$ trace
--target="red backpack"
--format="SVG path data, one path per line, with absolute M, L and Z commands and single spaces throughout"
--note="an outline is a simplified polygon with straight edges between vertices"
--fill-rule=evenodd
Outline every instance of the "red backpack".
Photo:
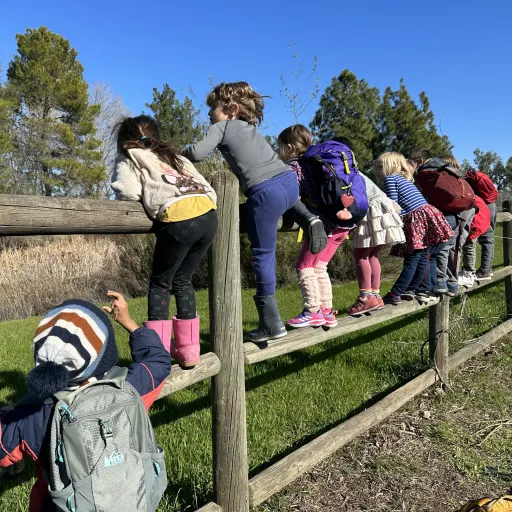
M 418 187 L 429 203 L 437 208 L 444 213 L 459 213 L 465 210 L 472 209 L 475 205 L 475 193 L 470 185 L 461 175 L 460 171 L 439 158 L 432 158 L 418 168 L 414 176 L 415 182 Z
M 491 180 L 485 173 L 474 170 L 470 170 L 466 175 L 466 179 L 470 184 L 477 196 L 483 199 L 486 204 L 494 203 L 498 197 L 498 191 L 495 186 Z

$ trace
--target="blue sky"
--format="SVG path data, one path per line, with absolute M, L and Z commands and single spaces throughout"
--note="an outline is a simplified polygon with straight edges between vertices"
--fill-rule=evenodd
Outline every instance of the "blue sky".
M 22 0 L 8 3 L 4 0 L 0 4 L 0 61 L 4 71 L 16 50 L 15 34 L 43 25 L 69 39 L 85 68 L 85 76 L 90 84 L 100 81 L 110 84 L 134 113 L 139 113 L 151 98 L 153 86 L 160 88 L 166 82 L 177 91 L 193 89 L 200 102 L 209 88 L 209 76 L 213 74 L 215 81 L 249 80 L 260 92 L 268 95 L 265 124 L 267 132 L 275 134 L 294 121 L 280 95 L 280 74 L 288 75 L 296 66 L 288 46 L 294 38 L 299 61 L 308 69 L 317 55 L 321 91 L 346 67 L 382 90 L 389 85 L 396 89 L 402 76 L 413 97 L 423 90 L 428 94 L 438 124 L 455 146 L 454 153 L 460 159 L 471 158 L 474 148 L 496 151 L 506 159 L 512 155 L 512 45 L 510 34 L 512 23 L 512 4 L 510 0 L 469 1 L 451 0 L 422 2 L 399 0 L 364 0 L 354 1 L 330 0 L 218 1 L 196 0 L 191 2 L 114 0 L 78 2 Z M 313 104 L 300 121 L 307 125 L 315 109 Z

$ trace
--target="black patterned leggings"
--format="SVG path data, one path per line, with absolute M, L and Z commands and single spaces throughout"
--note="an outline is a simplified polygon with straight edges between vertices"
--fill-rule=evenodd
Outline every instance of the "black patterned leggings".
M 205 214 L 186 221 L 163 223 L 158 223 L 156 233 L 156 243 L 149 286 L 148 305 L 148 320 L 165 320 L 169 319 L 170 294 L 174 294 L 176 299 L 177 313 L 177 319 L 191 319 L 196 317 L 196 303 L 195 292 L 191 280 L 194 273 L 206 254 L 214 239 L 217 229 L 217 215 L 214 209 Z

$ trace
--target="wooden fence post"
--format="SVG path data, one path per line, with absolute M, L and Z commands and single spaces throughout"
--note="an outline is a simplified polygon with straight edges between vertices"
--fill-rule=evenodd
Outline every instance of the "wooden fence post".
M 508 266 L 512 264 L 512 245 L 510 239 L 512 236 L 512 220 L 507 220 L 503 222 L 503 247 L 504 265 Z M 508 319 L 512 316 L 512 276 L 508 275 L 505 279 L 505 291 L 507 315 Z M 511 212 L 511 204 L 508 200 L 503 202 L 503 211 L 510 214 Z
M 449 340 L 449 306 L 450 298 L 442 294 L 439 303 L 429 308 L 429 356 L 432 363 L 437 370 L 439 377 L 443 382 L 447 382 L 448 376 Z
M 244 363 L 240 262 L 239 183 L 231 173 L 220 171 L 213 177 L 213 185 L 217 193 L 218 205 L 219 229 L 209 254 L 209 268 L 210 284 L 209 289 L 211 346 L 221 363 L 220 372 L 212 379 L 213 399 L 212 415 L 213 431 L 213 478 L 215 501 L 225 512 L 248 512 L 249 508 L 247 439 L 246 428 L 245 378 Z

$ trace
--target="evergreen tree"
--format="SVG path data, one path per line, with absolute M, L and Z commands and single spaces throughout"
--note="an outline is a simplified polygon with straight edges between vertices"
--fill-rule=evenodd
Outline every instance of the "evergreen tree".
M 9 170 L 9 156 L 12 150 L 12 139 L 10 131 L 10 115 L 14 104 L 5 87 L 0 80 L 0 194 L 8 190 L 10 173 Z
M 14 172 L 24 177 L 24 192 L 49 195 L 94 195 L 104 177 L 104 168 L 101 162 L 100 142 L 95 138 L 94 121 L 100 106 L 88 104 L 88 86 L 83 77 L 83 66 L 77 59 L 77 53 L 66 39 L 44 27 L 16 35 L 18 50 L 8 68 L 8 90 L 17 101 L 12 129 L 14 150 L 13 155 Z
M 381 150 L 381 136 L 378 129 L 378 117 L 380 101 L 380 94 L 377 88 L 369 86 L 365 79 L 358 80 L 356 76 L 348 70 L 344 70 L 339 76 L 332 79 L 331 85 L 326 88 L 320 100 L 320 105 L 310 125 L 313 131 L 316 140 L 320 141 L 337 137 L 348 139 L 359 163 L 361 169 L 368 169 Z
M 490 151 L 484 152 L 477 148 L 474 152 L 474 159 L 476 168 L 489 176 L 489 177 L 497 187 L 500 190 L 506 186 L 512 179 L 512 156 L 505 165 L 502 159 L 496 152 Z
M 434 115 L 432 111 L 426 94 L 422 92 L 419 97 L 419 106 L 414 101 L 406 89 L 403 79 L 401 79 L 399 89 L 394 92 L 390 87 L 386 88 L 380 109 L 379 122 L 382 134 L 382 146 L 385 151 L 398 151 L 407 156 L 415 149 L 424 147 L 430 149 L 434 155 L 440 155 L 450 153 L 452 146 L 447 136 L 442 136 L 438 134 L 434 121 Z
M 198 122 L 197 118 L 199 111 L 194 106 L 192 101 L 187 95 L 182 102 L 177 98 L 174 90 L 166 83 L 160 92 L 157 88 L 153 88 L 153 102 L 145 105 L 151 110 L 159 126 L 162 138 L 169 143 L 179 148 L 183 147 L 187 144 L 193 143 L 200 139 L 203 133 L 203 126 Z

